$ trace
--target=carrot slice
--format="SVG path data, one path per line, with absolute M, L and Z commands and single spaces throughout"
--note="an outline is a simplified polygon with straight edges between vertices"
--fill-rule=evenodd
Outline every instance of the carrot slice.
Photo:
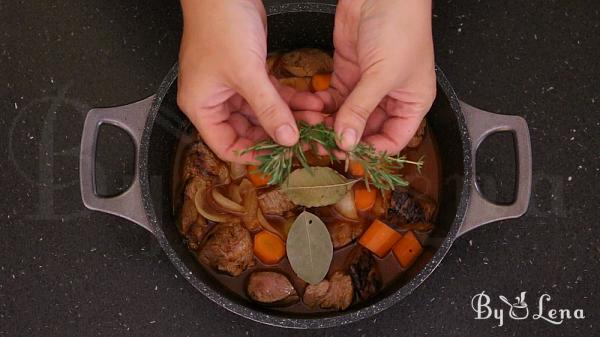
M 387 255 L 394 244 L 401 238 L 401 234 L 396 231 L 381 221 L 376 219 L 369 227 L 361 237 L 359 240 L 359 244 L 360 244 L 378 256 L 382 258 Z
M 377 190 L 371 186 L 369 190 L 364 184 L 360 184 L 362 185 L 357 185 L 354 189 L 354 199 L 356 208 L 361 211 L 367 211 L 371 209 L 374 205 L 377 197 Z
M 355 161 L 351 160 L 349 166 L 349 172 L 354 176 L 358 177 L 362 177 L 365 175 L 365 171 L 363 166 L 359 161 Z
M 268 264 L 275 264 L 279 262 L 285 255 L 285 244 L 282 239 L 278 236 L 266 230 L 262 230 L 254 236 L 254 253 L 263 263 Z
M 258 167 L 253 165 L 248 165 L 247 171 L 248 173 L 248 177 L 255 187 L 260 187 L 264 186 L 268 184 L 271 178 L 270 175 L 265 175 L 262 173 L 258 171 Z
M 407 231 L 402 237 L 394 246 L 392 249 L 394 255 L 402 267 L 406 269 L 410 267 L 422 253 L 423 249 L 420 243 L 412 231 Z
M 313 75 L 311 80 L 311 84 L 314 91 L 321 91 L 326 90 L 330 87 L 331 74 L 327 73 L 320 73 Z

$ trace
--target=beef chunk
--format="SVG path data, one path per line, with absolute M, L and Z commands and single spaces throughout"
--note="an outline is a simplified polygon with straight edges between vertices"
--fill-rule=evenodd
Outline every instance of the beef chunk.
M 184 191 L 185 197 L 190 199 L 193 201 L 198 190 L 206 190 L 211 184 L 207 177 L 199 176 L 194 176 L 189 179 L 186 186 Z
M 337 222 L 333 223 L 329 223 L 326 225 L 331 237 L 334 248 L 340 248 L 346 246 L 357 238 L 363 233 L 364 229 L 363 224 L 359 223 Z
M 310 285 L 306 287 L 303 297 L 303 301 L 307 306 L 311 307 L 315 307 L 320 306 L 320 304 L 324 299 L 330 287 L 330 282 L 326 279 L 316 284 Z
M 381 275 L 376 261 L 372 255 L 367 249 L 357 246 L 350 254 L 347 261 L 348 269 L 356 296 L 360 300 L 365 300 L 379 292 L 383 285 Z
M 314 75 L 317 73 L 331 73 L 333 70 L 333 61 L 330 55 L 318 49 L 303 48 L 283 54 L 279 60 L 280 72 L 289 74 L 290 76 L 303 77 L 309 77 Z
M 289 305 L 298 301 L 299 299 L 297 292 L 287 277 L 281 273 L 268 271 L 258 271 L 252 273 L 250 276 L 247 288 L 247 292 L 250 298 L 256 301 L 264 304 L 279 305 Z
M 197 250 L 199 248 L 202 241 L 206 233 L 208 228 L 208 224 L 206 220 L 202 216 L 198 216 L 194 223 L 191 226 L 189 230 L 185 235 L 189 248 L 193 250 Z
M 392 194 L 391 203 L 387 213 L 387 219 L 389 223 L 399 225 L 409 223 L 431 222 L 435 211 L 435 204 L 426 197 L 416 198 L 407 190 L 402 188 L 397 188 Z
M 262 194 L 258 196 L 259 205 L 261 209 L 264 214 L 275 215 L 283 215 L 287 212 L 293 210 L 295 206 L 282 191 L 275 189 L 268 192 Z
M 230 178 L 228 166 L 225 162 L 221 161 L 203 142 L 200 141 L 193 144 L 188 151 L 185 158 L 183 169 L 183 179 L 185 180 L 197 176 L 201 176 L 209 178 L 213 183 L 220 184 L 225 184 L 230 182 Z
M 180 211 L 179 224 L 180 224 L 179 229 L 182 234 L 187 233 L 193 223 L 195 222 L 199 215 L 197 211 L 193 200 L 185 196 L 184 195 L 184 200 Z
M 238 276 L 249 267 L 254 265 L 252 241 L 249 231 L 238 223 L 221 223 L 216 226 L 215 230 L 210 233 L 206 242 L 199 252 L 198 258 L 201 262 L 214 268 L 220 271 L 225 272 L 233 276 Z
M 298 91 L 310 91 L 311 89 L 311 77 L 289 77 L 285 78 L 279 79 L 279 83 L 286 86 L 296 89 Z
M 333 274 L 330 278 L 313 285 L 308 285 L 305 290 L 303 298 L 303 302 L 310 307 L 314 307 L 318 306 L 324 309 L 344 310 L 353 302 L 353 292 L 352 281 L 349 275 L 339 271 Z

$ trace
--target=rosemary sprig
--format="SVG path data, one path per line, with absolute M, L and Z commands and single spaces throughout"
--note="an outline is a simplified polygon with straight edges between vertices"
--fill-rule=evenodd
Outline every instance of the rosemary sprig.
M 303 149 L 307 145 L 312 152 L 317 154 L 317 144 L 321 145 L 327 152 L 332 163 L 338 160 L 333 151 L 338 150 L 335 132 L 321 123 L 312 126 L 304 122 L 299 122 L 299 142 L 291 147 L 280 146 L 271 139 L 265 140 L 241 152 L 243 154 L 254 151 L 268 151 L 256 158 L 260 163 L 257 170 L 270 178 L 269 185 L 281 185 L 291 172 L 294 157 L 304 168 L 311 170 Z M 393 189 L 398 186 L 408 186 L 408 182 L 397 172 L 407 164 L 416 165 L 419 171 L 423 164 L 422 157 L 417 161 L 407 160 L 405 156 L 391 156 L 384 152 L 377 152 L 371 145 L 364 143 L 359 143 L 354 150 L 347 152 L 346 167 L 348 167 L 349 160 L 356 161 L 362 165 L 365 171 L 365 182 L 383 190 Z

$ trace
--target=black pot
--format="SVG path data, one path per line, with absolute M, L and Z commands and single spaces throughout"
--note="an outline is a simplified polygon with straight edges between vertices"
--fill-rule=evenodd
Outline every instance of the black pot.
M 438 94 L 427 118 L 430 129 L 437 137 L 442 166 L 442 181 L 439 212 L 433 241 L 437 247 L 434 256 L 411 270 L 412 277 L 403 277 L 375 298 L 342 312 L 313 315 L 290 315 L 255 305 L 225 291 L 197 262 L 186 246 L 177 230 L 172 208 L 171 187 L 173 163 L 176 145 L 189 122 L 176 105 L 176 86 L 177 66 L 174 66 L 162 82 L 157 94 L 139 102 L 120 107 L 92 110 L 87 114 L 82 137 L 80 167 L 81 190 L 83 202 L 88 208 L 114 214 L 130 220 L 149 230 L 157 239 L 166 253 L 180 273 L 205 296 L 226 309 L 251 320 L 272 325 L 293 328 L 321 328 L 354 322 L 376 314 L 398 302 L 417 288 L 439 264 L 456 238 L 466 232 L 483 224 L 498 220 L 519 217 L 527 211 L 531 187 L 531 148 L 528 128 L 524 119 L 516 116 L 505 116 L 482 111 L 459 101 L 441 70 L 437 69 Z M 267 8 L 269 19 L 269 50 L 290 49 L 309 46 L 330 50 L 335 6 L 319 4 L 285 4 Z M 515 137 L 518 157 L 518 184 L 516 200 L 512 205 L 496 205 L 483 198 L 474 182 L 475 170 L 474 154 L 482 140 L 488 135 L 498 131 L 512 131 Z M 137 151 L 135 175 L 131 187 L 120 195 L 108 198 L 99 197 L 94 189 L 96 140 L 99 126 L 104 123 L 113 124 L 127 131 L 133 140 Z

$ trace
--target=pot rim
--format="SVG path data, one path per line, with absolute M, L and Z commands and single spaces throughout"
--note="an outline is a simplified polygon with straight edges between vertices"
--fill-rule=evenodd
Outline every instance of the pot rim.
M 464 219 L 468 205 L 472 175 L 472 166 L 471 141 L 464 117 L 456 94 L 442 71 L 436 65 L 436 72 L 437 82 L 448 100 L 458 122 L 462 148 L 464 172 L 463 187 L 459 197 L 455 218 L 446 236 L 432 258 L 422 270 L 407 283 L 394 292 L 368 306 L 354 310 L 350 309 L 328 317 L 311 317 L 303 318 L 282 316 L 254 309 L 230 299 L 210 287 L 202 280 L 194 276 L 191 270 L 185 265 L 169 242 L 164 232 L 151 199 L 150 186 L 148 174 L 148 162 L 150 137 L 164 97 L 177 78 L 179 65 L 175 64 L 163 80 L 153 102 L 145 125 L 140 147 L 138 167 L 140 173 L 139 177 L 143 199 L 143 204 L 149 221 L 154 228 L 154 233 L 164 251 L 180 273 L 186 279 L 207 298 L 229 311 L 248 319 L 261 323 L 280 327 L 302 329 L 334 327 L 347 324 L 361 320 L 379 313 L 397 303 L 416 289 L 433 271 L 437 267 L 448 251 L 456 237 Z M 288 3 L 266 7 L 268 15 L 273 15 L 298 12 L 328 13 L 333 14 L 335 10 L 335 5 L 312 3 Z

